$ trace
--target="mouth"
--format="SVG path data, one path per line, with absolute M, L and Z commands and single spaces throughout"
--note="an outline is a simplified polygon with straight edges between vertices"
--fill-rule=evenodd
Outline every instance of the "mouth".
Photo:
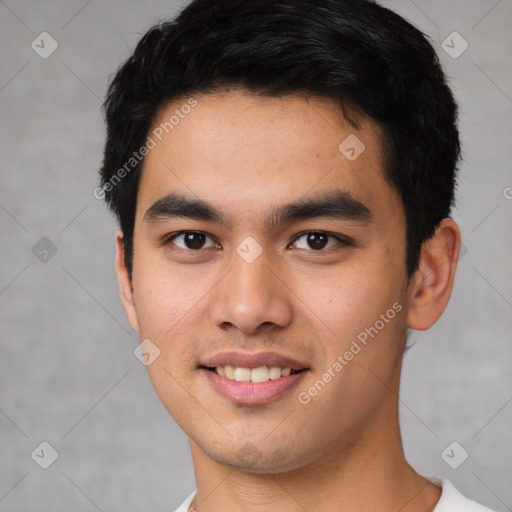
M 256 368 L 242 367 L 237 367 L 230 365 L 212 367 L 200 366 L 200 368 L 207 370 L 227 379 L 239 382 L 263 383 L 272 380 L 276 380 L 303 372 L 308 370 L 308 368 L 297 369 L 293 369 L 289 367 L 284 368 L 276 366 L 260 366 Z
M 275 353 L 249 353 L 231 352 L 217 355 L 205 361 L 198 368 L 203 376 L 216 392 L 232 403 L 239 405 L 258 405 L 267 404 L 281 398 L 301 381 L 311 369 L 305 364 L 297 360 Z

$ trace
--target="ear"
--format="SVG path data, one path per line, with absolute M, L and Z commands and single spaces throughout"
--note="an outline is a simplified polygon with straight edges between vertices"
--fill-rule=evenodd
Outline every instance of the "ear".
M 116 246 L 117 250 L 116 255 L 116 269 L 122 302 L 129 321 L 133 329 L 137 332 L 139 332 L 139 328 L 136 314 L 132 282 L 127 268 L 125 264 L 125 248 L 123 234 L 121 231 L 116 234 Z
M 449 300 L 452 291 L 459 254 L 461 241 L 459 226 L 451 219 L 444 219 L 439 224 L 432 238 L 423 243 L 418 268 L 411 280 L 409 307 L 407 320 L 410 328 L 421 331 L 430 328 L 439 318 L 445 309 Z

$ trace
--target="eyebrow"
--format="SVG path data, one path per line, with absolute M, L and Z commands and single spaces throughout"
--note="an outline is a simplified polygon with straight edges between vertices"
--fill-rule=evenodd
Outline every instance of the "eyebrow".
M 369 224 L 374 218 L 373 214 L 369 208 L 346 191 L 334 191 L 319 196 L 311 197 L 282 205 L 272 208 L 262 223 L 264 228 L 268 230 L 294 221 L 311 219 L 321 217 L 354 221 L 364 224 Z M 211 204 L 198 198 L 189 198 L 177 193 L 171 193 L 155 201 L 147 210 L 143 219 L 143 223 L 155 223 L 175 218 L 186 218 L 223 224 L 231 229 L 233 223 L 219 210 Z

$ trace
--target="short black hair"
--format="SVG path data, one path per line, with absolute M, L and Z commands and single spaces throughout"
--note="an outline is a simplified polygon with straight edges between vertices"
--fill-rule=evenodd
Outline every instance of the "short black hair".
M 349 106 L 370 117 L 381 127 L 386 180 L 399 192 L 405 210 L 407 234 L 406 270 L 409 278 L 417 268 L 422 244 L 432 236 L 438 223 L 449 215 L 453 205 L 460 146 L 457 125 L 457 107 L 436 53 L 427 36 L 396 13 L 370 0 L 194 0 L 173 19 L 156 24 L 140 40 L 134 52 L 120 68 L 109 86 L 104 106 L 107 131 L 99 192 L 119 220 L 125 244 L 125 262 L 130 275 L 132 271 L 134 225 L 137 193 L 143 162 L 138 150 L 143 147 L 159 110 L 171 101 L 193 95 L 217 93 L 235 87 L 264 96 L 281 96 L 295 93 L 336 100 L 347 120 L 357 128 L 357 123 L 346 114 Z

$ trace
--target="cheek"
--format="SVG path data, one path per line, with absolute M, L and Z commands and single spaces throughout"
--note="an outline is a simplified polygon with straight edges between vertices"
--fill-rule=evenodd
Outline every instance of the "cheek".
M 297 282 L 298 292 L 303 301 L 316 315 L 319 321 L 329 327 L 331 336 L 345 340 L 355 337 L 359 332 L 372 325 L 397 302 L 403 303 L 403 293 L 399 276 L 393 279 L 393 274 L 397 274 L 390 265 L 394 263 L 390 257 L 389 265 L 383 265 L 384 269 L 369 259 L 366 264 L 357 264 L 335 268 L 323 272 L 324 276 L 303 274 Z
M 187 287 L 183 286 L 183 281 L 178 274 L 167 271 L 165 266 L 152 255 L 151 251 L 140 248 L 133 266 L 133 280 L 134 300 L 140 331 L 141 337 L 148 338 L 160 345 L 162 340 L 168 337 L 173 328 L 190 307 Z
M 301 395 L 303 399 L 312 399 L 308 407 L 322 418 L 322 424 L 337 431 L 349 427 L 354 421 L 359 422 L 372 412 L 386 393 L 400 362 L 406 326 L 406 311 L 398 287 L 382 275 L 343 270 L 337 273 L 337 279 L 326 280 L 325 286 L 310 297 L 311 303 L 323 323 L 327 324 L 334 333 L 328 331 L 321 344 L 325 350 L 315 370 L 315 377 L 308 385 L 313 387 L 300 389 L 308 396 Z M 339 413 L 333 413 L 333 403 Z
M 172 264 L 156 251 L 142 248 L 138 254 L 138 261 L 134 263 L 133 282 L 135 306 L 141 339 L 149 339 L 160 348 L 159 364 L 174 374 L 180 374 L 180 378 L 185 377 L 196 368 L 196 339 L 207 318 L 210 292 L 218 279 L 218 275 L 208 274 L 201 265 L 180 265 Z M 152 379 L 168 381 L 169 376 L 158 372 L 158 365 L 151 365 L 148 370 Z
M 382 249 L 375 254 L 359 259 L 356 263 L 333 270 L 318 283 L 317 278 L 303 280 L 300 295 L 316 314 L 315 323 L 321 328 L 326 324 L 330 330 L 324 329 L 323 356 L 317 369 L 317 374 L 330 371 L 336 375 L 332 380 L 332 393 L 337 396 L 336 402 L 343 403 L 347 395 L 360 399 L 379 396 L 383 386 L 379 378 L 388 383 L 400 359 L 406 327 L 405 297 L 402 288 L 402 267 L 393 252 Z M 327 392 L 321 400 L 327 400 Z

